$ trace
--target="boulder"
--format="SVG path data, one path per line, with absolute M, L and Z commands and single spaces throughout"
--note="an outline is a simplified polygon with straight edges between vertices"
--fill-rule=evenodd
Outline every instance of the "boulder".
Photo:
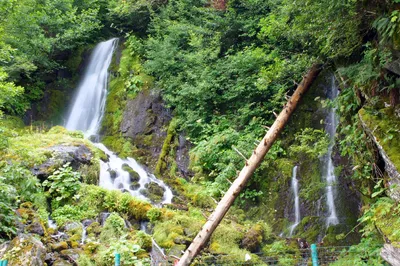
M 56 145 L 47 149 L 52 155 L 49 159 L 42 164 L 38 166 L 33 167 L 32 172 L 35 175 L 41 180 L 45 180 L 51 173 L 66 163 L 69 162 L 74 170 L 76 170 L 83 164 L 90 164 L 93 157 L 92 153 L 88 147 L 84 145 L 75 146 L 71 145 Z
M 46 249 L 42 242 L 34 237 L 33 235 L 29 234 L 20 234 L 12 240 L 7 248 L 5 253 L 5 257 L 9 260 L 9 266 L 18 266 L 22 265 L 27 266 L 45 266 Z
M 45 232 L 45 230 L 43 226 L 40 222 L 35 222 L 31 224 L 30 224 L 25 227 L 25 230 L 30 233 L 35 234 L 42 236 L 44 236 Z

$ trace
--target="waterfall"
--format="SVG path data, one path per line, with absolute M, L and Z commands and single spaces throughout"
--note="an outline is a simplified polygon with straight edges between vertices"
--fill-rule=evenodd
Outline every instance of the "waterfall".
M 297 227 L 300 222 L 300 208 L 298 190 L 297 170 L 298 166 L 294 166 L 292 172 L 292 174 L 291 187 L 294 198 L 294 205 L 295 221 L 290 227 L 290 231 L 289 236 L 291 237 L 293 234 L 294 229 Z
M 95 48 L 90 58 L 89 63 L 79 86 L 72 105 L 70 111 L 65 127 L 70 130 L 82 130 L 87 138 L 98 134 L 105 108 L 109 74 L 108 69 L 112 59 L 113 53 L 119 40 L 115 38 L 113 39 L 99 43 Z M 171 203 L 173 195 L 171 190 L 162 181 L 157 179 L 154 175 L 150 174 L 132 158 L 122 159 L 99 142 L 93 144 L 106 153 L 109 158 L 108 162 L 100 161 L 100 180 L 99 185 L 108 189 L 119 189 L 132 195 L 144 199 L 148 198 L 142 193 L 148 183 L 154 183 L 164 191 L 161 204 Z
M 336 213 L 336 209 L 334 199 L 336 191 L 335 186 L 337 179 L 334 172 L 334 167 L 333 163 L 332 156 L 333 147 L 335 143 L 335 136 L 338 123 L 338 118 L 336 114 L 336 108 L 331 107 L 326 118 L 326 124 L 325 129 L 329 136 L 330 141 L 327 154 L 324 156 L 323 161 L 325 166 L 324 169 L 324 174 L 323 176 L 326 182 L 326 201 L 328 208 L 328 216 L 326 220 L 326 226 L 335 225 L 339 223 L 339 221 Z M 335 82 L 335 78 L 336 77 L 332 76 L 331 81 L 331 85 L 328 91 L 328 95 L 327 95 L 329 99 L 335 99 L 338 95 L 338 89 Z
M 114 49 L 115 49 L 118 39 L 111 39 L 97 45 L 92 54 L 82 80 L 77 90 L 70 113 L 65 126 L 67 129 L 74 130 L 80 130 L 84 132 L 86 137 L 97 134 L 104 111 L 107 91 L 108 79 L 108 68 L 111 62 Z

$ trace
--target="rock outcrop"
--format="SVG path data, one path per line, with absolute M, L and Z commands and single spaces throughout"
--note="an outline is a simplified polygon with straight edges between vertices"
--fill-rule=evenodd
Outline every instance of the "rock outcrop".
M 384 168 L 389 177 L 388 183 L 389 187 L 389 196 L 395 200 L 400 202 L 400 189 L 399 191 L 400 183 L 400 175 L 399 171 L 395 165 L 391 160 L 387 153 L 376 136 L 374 135 L 373 130 L 369 127 L 361 114 L 359 114 L 359 117 L 365 132 L 367 133 L 376 146 L 377 150 L 378 150 L 381 157 L 385 164 Z
M 47 149 L 52 155 L 49 159 L 42 164 L 34 167 L 31 172 L 41 180 L 46 179 L 52 172 L 60 167 L 65 164 L 69 162 L 74 170 L 76 170 L 83 164 L 90 164 L 93 157 L 91 150 L 87 146 L 83 145 L 76 146 L 70 145 L 57 145 L 51 147 Z
M 130 138 L 136 146 L 145 153 L 145 157 L 148 157 L 150 163 L 157 161 L 161 151 L 164 140 L 167 134 L 166 129 L 171 119 L 169 112 L 164 106 L 160 95 L 154 91 L 141 91 L 134 99 L 127 102 L 120 129 L 124 137 Z

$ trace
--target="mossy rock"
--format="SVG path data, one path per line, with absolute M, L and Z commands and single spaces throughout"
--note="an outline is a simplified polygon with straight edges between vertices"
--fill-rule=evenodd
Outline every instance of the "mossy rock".
M 61 241 L 63 242 L 56 243 L 51 245 L 51 249 L 54 251 L 60 252 L 61 250 L 65 250 L 69 248 L 68 243 L 65 241 Z
M 251 252 L 256 252 L 260 249 L 262 241 L 263 241 L 263 235 L 264 231 L 262 226 L 258 224 L 257 224 L 253 226 L 246 232 L 244 237 L 241 242 L 241 247 L 250 251 Z
M 45 265 L 45 259 L 46 251 L 45 247 L 41 241 L 37 239 L 32 235 L 28 234 L 20 234 L 10 242 L 4 255 L 1 259 L 8 260 L 8 265 L 12 266 L 29 265 L 36 265 L 41 266 Z
M 88 237 L 92 237 L 94 238 L 100 235 L 102 227 L 101 226 L 98 222 L 94 222 L 90 224 L 86 229 Z
M 133 190 L 137 190 L 140 186 L 139 182 L 135 181 L 133 182 L 131 182 L 130 189 Z
M 159 202 L 162 200 L 165 190 L 165 188 L 161 187 L 161 186 L 154 182 L 150 182 L 145 185 L 145 189 L 143 189 L 140 191 L 144 196 L 148 197 L 151 201 L 155 202 Z
M 140 179 L 140 175 L 135 171 L 127 164 L 126 163 L 122 165 L 122 170 L 123 170 L 129 173 L 129 175 L 131 182 L 138 182 Z

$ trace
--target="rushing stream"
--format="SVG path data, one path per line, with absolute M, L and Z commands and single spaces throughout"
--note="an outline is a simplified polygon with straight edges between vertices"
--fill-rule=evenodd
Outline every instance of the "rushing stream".
M 290 226 L 290 231 L 289 236 L 290 238 L 293 234 L 294 229 L 297 227 L 301 220 L 300 217 L 300 213 L 299 194 L 298 196 L 299 190 L 298 185 L 297 174 L 297 170 L 298 166 L 294 166 L 292 172 L 292 174 L 291 187 L 294 199 L 294 207 L 295 219 L 294 223 Z
M 332 157 L 335 136 L 338 123 L 338 119 L 335 108 L 330 108 L 328 114 L 326 118 L 326 124 L 325 129 L 329 136 L 330 141 L 327 154 L 325 155 L 323 159 L 325 167 L 324 168 L 324 174 L 323 176 L 327 184 L 326 187 L 326 201 L 328 208 L 328 215 L 329 215 L 326 219 L 326 226 L 335 225 L 339 223 L 336 211 L 335 202 L 334 200 L 336 191 L 335 184 L 336 186 L 337 179 L 334 172 L 334 167 Z M 338 89 L 336 85 L 334 76 L 332 76 L 331 81 L 331 85 L 328 92 L 328 99 L 335 99 L 338 95 Z
M 104 112 L 107 94 L 108 80 L 109 73 L 108 70 L 118 39 L 112 39 L 107 41 L 99 43 L 95 48 L 91 56 L 85 73 L 79 86 L 66 123 L 66 128 L 70 130 L 79 130 L 83 131 L 86 137 L 97 136 Z M 132 158 L 121 159 L 114 153 L 108 149 L 101 143 L 93 143 L 108 155 L 108 162 L 101 161 L 100 179 L 99 185 L 108 189 L 118 189 L 131 194 L 136 197 L 147 199 L 143 192 L 147 184 L 154 183 L 161 187 L 164 192 L 161 204 L 171 203 L 173 195 L 171 190 L 160 180 L 153 175 L 149 173 Z M 136 173 L 132 179 L 132 170 Z

